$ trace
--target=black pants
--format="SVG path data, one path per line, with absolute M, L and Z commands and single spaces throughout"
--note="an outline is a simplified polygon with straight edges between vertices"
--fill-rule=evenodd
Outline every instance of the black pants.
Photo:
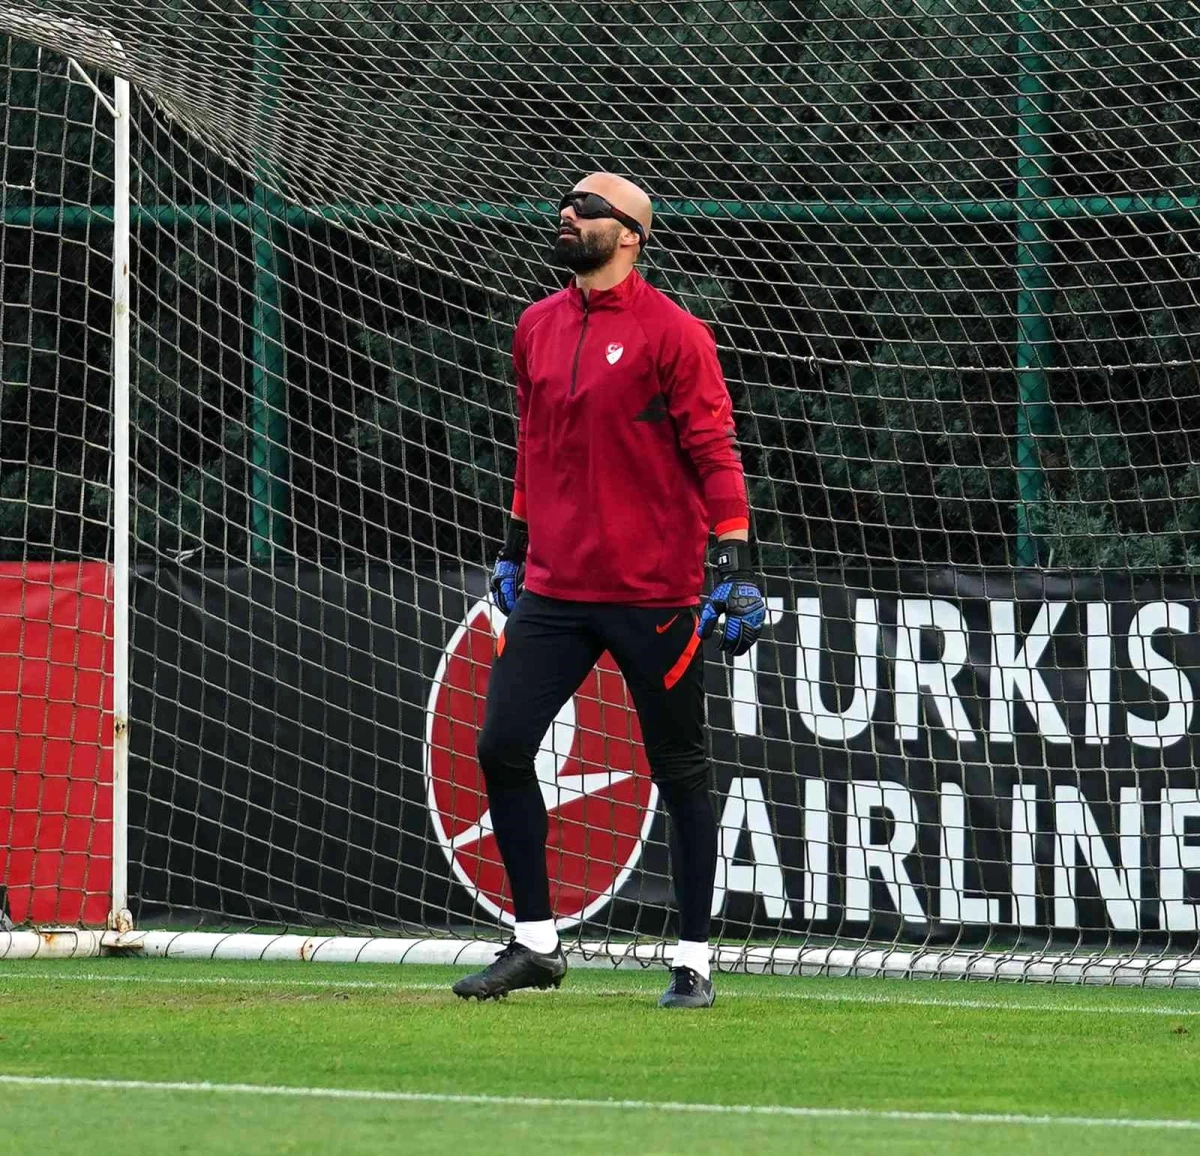
M 703 656 L 695 636 L 696 617 L 693 608 L 653 609 L 555 600 L 524 592 L 506 623 L 490 673 L 485 721 L 477 743 L 477 754 L 487 785 L 492 822 L 511 885 L 517 920 L 551 918 L 545 860 L 547 821 L 534 767 L 537 751 L 554 718 L 607 650 L 625 679 L 639 719 L 647 761 L 672 821 L 672 864 L 682 939 L 706 941 L 716 858 L 716 823 L 711 801 L 705 735 Z

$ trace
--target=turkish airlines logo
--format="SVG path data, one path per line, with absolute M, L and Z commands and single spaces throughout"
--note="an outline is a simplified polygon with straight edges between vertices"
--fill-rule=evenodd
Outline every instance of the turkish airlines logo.
M 547 862 L 553 912 L 560 927 L 569 927 L 599 913 L 622 888 L 639 861 L 656 812 L 657 789 L 650 780 L 639 727 L 625 684 L 610 655 L 605 654 L 572 699 L 562 708 L 543 739 L 534 764 L 549 819 Z M 486 599 L 475 604 L 449 641 L 434 678 L 426 713 L 425 769 L 428 805 L 433 829 L 454 874 L 482 908 L 506 923 L 514 922 L 511 898 L 491 823 L 483 777 L 476 758 L 476 738 L 484 719 L 488 678 L 503 617 Z
M 622 343 L 614 342 L 607 345 L 605 355 L 607 360 L 610 365 L 615 364 L 621 357 L 624 351 L 624 347 Z

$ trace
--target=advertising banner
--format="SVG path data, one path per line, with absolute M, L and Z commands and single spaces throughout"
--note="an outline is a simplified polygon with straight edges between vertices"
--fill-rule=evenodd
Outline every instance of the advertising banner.
M 0 882 L 9 919 L 17 923 L 103 925 L 108 913 L 111 876 L 112 694 L 112 598 L 109 566 L 99 562 L 0 563 Z
M 726 934 L 832 933 L 908 939 L 987 938 L 1028 928 L 1099 940 L 1195 934 L 1200 897 L 1200 775 L 1197 771 L 1200 605 L 1191 581 L 929 571 L 815 574 L 770 586 L 771 626 L 752 653 L 730 664 L 710 657 L 706 679 L 722 852 L 714 910 Z M 134 673 L 133 727 L 133 890 L 146 911 L 185 908 L 236 918 L 352 922 L 388 927 L 492 925 L 512 919 L 473 748 L 500 622 L 483 597 L 482 573 L 419 575 L 380 566 L 341 576 L 326 572 L 164 571 L 138 587 Z M 563 923 L 660 935 L 671 928 L 665 824 L 620 675 L 606 657 L 551 727 L 535 768 L 550 815 L 549 865 L 557 914 Z

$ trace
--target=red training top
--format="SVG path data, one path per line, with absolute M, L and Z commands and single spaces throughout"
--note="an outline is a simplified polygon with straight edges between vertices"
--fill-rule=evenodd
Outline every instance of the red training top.
M 745 478 L 736 445 L 731 403 L 710 329 L 633 272 L 616 288 L 584 294 L 574 284 L 525 309 L 518 323 L 513 344 L 519 419 L 513 514 L 527 521 L 530 535 L 524 585 L 534 593 L 552 598 L 656 607 L 695 606 L 703 585 L 705 552 L 710 528 L 717 535 L 749 527 Z

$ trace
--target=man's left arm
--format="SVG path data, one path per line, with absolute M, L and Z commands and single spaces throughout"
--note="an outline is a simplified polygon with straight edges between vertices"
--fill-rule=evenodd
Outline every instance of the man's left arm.
M 703 487 L 710 529 L 717 540 L 712 559 L 717 575 L 713 592 L 704 607 L 696 630 L 705 639 L 716 631 L 720 650 L 736 655 L 743 654 L 757 641 L 767 613 L 753 554 L 745 475 L 737 446 L 732 403 L 720 365 L 711 329 L 694 319 L 669 337 L 660 366 L 669 409 L 682 446 L 695 466 Z

